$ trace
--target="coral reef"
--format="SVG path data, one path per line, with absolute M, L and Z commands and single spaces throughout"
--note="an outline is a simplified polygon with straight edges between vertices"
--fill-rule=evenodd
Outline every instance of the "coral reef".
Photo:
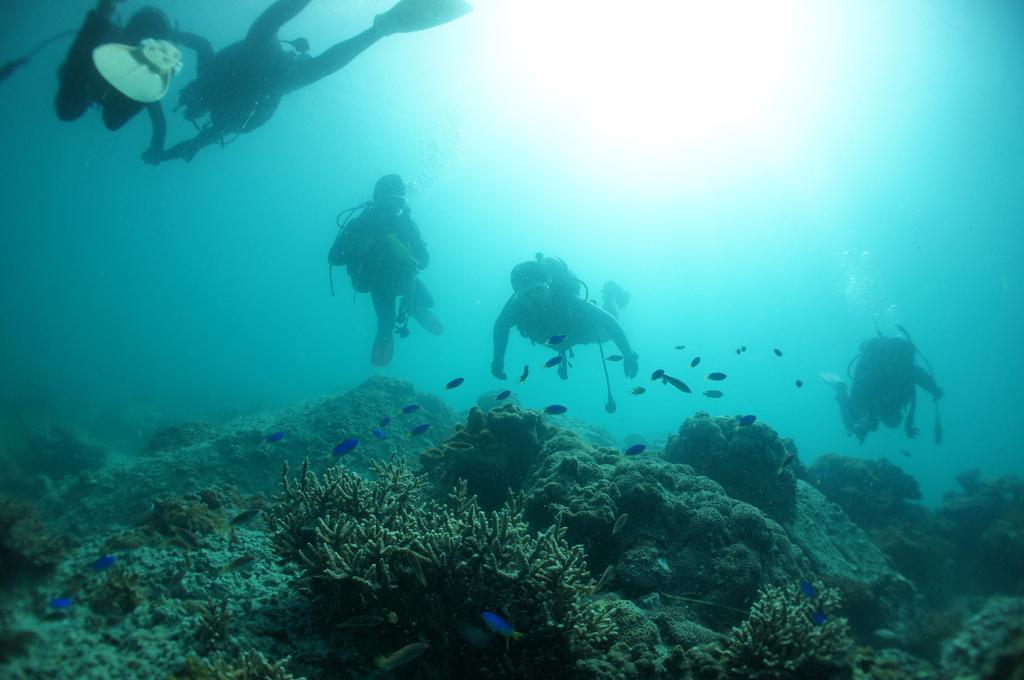
M 966 621 L 962 630 L 945 645 L 942 654 L 941 667 L 945 677 L 954 678 L 1004 679 L 1024 677 L 1024 597 L 993 597 L 987 601 L 982 609 Z
M 520 490 L 527 474 L 535 463 L 543 443 L 556 431 L 546 424 L 542 416 L 534 411 L 522 410 L 510 404 L 485 412 L 475 407 L 470 410 L 465 426 L 456 425 L 454 435 L 439 447 L 420 454 L 420 461 L 423 469 L 435 483 L 435 489 L 447 491 L 459 479 L 467 480 L 469 492 L 477 496 L 482 507 L 489 510 L 499 507 L 506 501 L 509 489 Z
M 28 442 L 28 450 L 18 458 L 18 465 L 24 475 L 43 474 L 54 480 L 81 472 L 100 469 L 105 465 L 107 453 L 105 449 L 89 441 L 80 433 L 73 428 L 62 425 L 54 425 L 43 431 L 38 431 L 32 434 Z
M 753 678 L 786 680 L 792 678 L 849 678 L 853 676 L 853 643 L 845 619 L 836 615 L 839 609 L 838 592 L 827 588 L 821 589 L 815 601 L 808 600 L 799 590 L 768 587 L 763 590 L 744 621 L 726 636 L 715 642 L 685 650 L 677 649 L 671 657 L 687 677 L 743 680 Z
M 216 428 L 204 423 L 186 423 L 168 426 L 158 429 L 154 432 L 143 451 L 150 454 L 158 452 L 185 448 L 209 441 L 216 438 L 219 434 Z
M 367 660 L 414 642 L 426 642 L 430 649 L 414 665 L 417 677 L 464 677 L 488 667 L 506 676 L 563 678 L 586 677 L 581 664 L 608 646 L 616 627 L 605 608 L 588 598 L 594 588 L 580 546 L 572 547 L 565 541 L 565 529 L 555 524 L 543 532 L 532 534 L 523 518 L 521 499 L 513 498 L 497 512 L 484 512 L 461 484 L 443 505 L 423 498 L 424 478 L 414 476 L 402 462 L 374 465 L 375 479 L 370 482 L 344 468 L 333 468 L 318 477 L 304 465 L 297 481 L 283 475 L 283 491 L 268 517 L 278 554 L 302 565 L 302 584 L 314 597 L 329 627 L 355 617 L 384 613 L 372 636 L 353 634 L 352 641 Z M 526 636 L 509 644 L 494 635 L 480 637 L 481 613 L 486 610 L 498 612 Z M 480 640 L 480 644 L 466 644 L 466 638 Z
M 683 421 L 676 435 L 670 438 L 665 450 L 665 459 L 671 462 L 687 464 L 699 474 L 710 477 L 720 484 L 730 496 L 754 505 L 774 519 L 784 524 L 792 519 L 795 507 L 796 448 L 791 440 L 780 438 L 772 428 L 761 422 L 741 426 L 739 417 L 713 417 L 702 411 Z
M 6 585 L 21 576 L 41 576 L 53 569 L 63 556 L 68 545 L 68 541 L 64 536 L 52 533 L 47 530 L 34 507 L 6 499 L 0 498 L 0 585 Z

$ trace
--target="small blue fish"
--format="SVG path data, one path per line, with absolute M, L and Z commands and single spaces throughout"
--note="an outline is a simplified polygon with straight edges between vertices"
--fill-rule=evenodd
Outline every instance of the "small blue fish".
M 431 426 L 429 423 L 423 423 L 416 426 L 409 431 L 410 436 L 416 436 L 424 434 Z
M 801 388 L 803 385 L 804 384 L 802 380 L 798 379 L 795 381 L 795 385 L 797 388 Z
M 665 369 L 658 369 L 651 373 L 651 381 L 655 381 L 664 377 L 665 373 Z
M 757 419 L 756 415 L 745 415 L 740 418 L 739 424 L 742 426 L 748 426 L 753 424 Z
M 629 456 L 641 454 L 646 449 L 646 445 L 638 443 L 633 445 L 626 449 L 624 453 Z
M 694 357 L 690 363 L 690 367 L 693 368 L 697 366 L 701 361 L 701 357 L 697 356 L 698 357 Z
M 334 448 L 333 453 L 336 456 L 342 456 L 354 450 L 359 445 L 359 440 L 355 438 L 348 438 L 340 443 Z
M 721 381 L 726 379 L 727 375 L 722 372 L 713 372 L 706 375 L 706 379 L 712 381 Z
M 391 422 L 391 417 L 387 416 L 380 418 L 379 425 L 379 427 L 383 428 L 388 426 Z
M 558 345 L 562 343 L 567 339 L 567 335 L 563 334 L 554 334 L 547 340 L 546 344 L 550 346 Z
M 70 608 L 73 604 L 72 598 L 68 597 L 59 597 L 51 600 L 50 604 L 54 609 L 61 610 L 66 610 Z
M 557 415 L 566 413 L 568 409 L 562 405 L 555 404 L 547 406 L 543 409 L 545 413 L 553 415 Z
M 387 436 L 385 432 L 379 428 L 375 427 L 370 429 L 374 436 L 381 440 L 385 440 Z
M 266 437 L 265 441 L 269 443 L 273 443 L 278 442 L 282 440 L 287 433 L 284 431 L 278 431 Z
M 464 378 L 459 377 L 449 381 L 445 386 L 446 390 L 454 389 L 460 386 L 464 382 Z
M 499 401 L 506 399 L 511 396 L 512 392 L 511 390 L 504 390 L 494 397 Z
M 516 639 L 520 638 L 523 634 L 516 631 L 513 625 L 500 615 L 490 611 L 485 611 L 480 615 L 489 629 L 505 637 Z
M 557 365 L 562 362 L 563 358 L 562 355 L 556 355 L 545 362 L 544 368 L 549 368 Z
M 827 621 L 828 617 L 824 612 L 819 609 L 815 611 L 811 614 L 811 618 L 812 622 L 816 625 L 823 625 Z
M 415 412 L 419 410 L 420 406 L 417 404 L 409 404 L 401 409 L 401 414 L 410 414 Z
M 114 555 L 106 555 L 92 562 L 92 569 L 97 572 L 105 571 L 113 566 L 117 561 L 117 557 Z
M 805 580 L 801 580 L 799 584 L 801 591 L 810 599 L 816 599 L 818 595 L 817 591 L 811 583 Z

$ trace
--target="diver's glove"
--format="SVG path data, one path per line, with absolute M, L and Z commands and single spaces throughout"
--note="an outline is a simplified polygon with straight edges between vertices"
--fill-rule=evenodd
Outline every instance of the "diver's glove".
M 504 366 L 502 361 L 498 360 L 493 360 L 491 367 L 491 375 L 497 378 L 503 380 L 507 379 L 507 376 L 504 371 Z
M 161 162 L 163 153 L 161 149 L 157 148 L 150 148 L 142 153 L 141 157 L 142 161 L 150 165 L 157 165 Z
M 624 359 L 624 373 L 627 378 L 634 378 L 637 374 L 639 369 L 638 362 L 638 354 L 634 352 L 630 352 Z

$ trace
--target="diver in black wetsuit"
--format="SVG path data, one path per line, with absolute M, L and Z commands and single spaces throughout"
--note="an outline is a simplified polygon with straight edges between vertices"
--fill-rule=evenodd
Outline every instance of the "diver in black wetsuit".
M 851 364 L 856 362 L 852 377 L 853 381 L 850 388 L 837 376 L 828 373 L 821 376 L 835 389 L 842 419 L 848 432 L 861 442 L 882 423 L 891 428 L 898 427 L 903 419 L 904 410 L 909 406 L 904 426 L 907 436 L 912 439 L 919 433 L 914 423 L 916 411 L 916 388 L 920 387 L 931 394 L 936 404 L 943 394 L 933 375 L 915 363 L 916 347 L 907 337 L 879 335 L 861 343 L 860 352 Z M 936 409 L 935 431 L 934 435 L 936 443 L 941 443 L 942 437 L 941 423 Z
M 521 334 L 535 343 L 546 344 L 553 335 L 566 336 L 556 349 L 564 356 L 573 346 L 611 340 L 623 355 L 625 376 L 629 378 L 635 377 L 638 370 L 637 354 L 633 351 L 621 326 L 612 314 L 579 295 L 581 282 L 576 279 L 562 260 L 539 255 L 533 260 L 519 264 L 512 270 L 511 279 L 515 293 L 508 301 L 494 324 L 491 375 L 505 380 L 504 360 L 510 330 L 516 326 Z M 566 361 L 561 361 L 558 371 L 561 378 L 567 378 Z
M 121 93 L 100 75 L 93 61 L 93 49 L 108 43 L 126 43 L 134 45 L 145 39 L 152 39 L 176 41 L 180 36 L 173 32 L 167 16 L 155 8 L 146 7 L 136 11 L 122 28 L 114 20 L 113 15 L 119 0 L 99 0 L 98 4 L 87 15 L 75 38 L 59 71 L 60 84 L 55 103 L 57 117 L 64 121 L 76 121 L 94 104 L 101 108 L 104 124 L 109 131 L 117 130 L 145 108 L 148 112 L 152 125 L 150 147 L 143 155 L 143 159 L 154 159 L 162 153 L 166 131 L 166 123 L 163 110 L 159 101 L 148 104 L 133 100 Z
M 470 10 L 469 6 L 450 2 L 440 3 L 433 0 L 402 0 L 389 11 L 375 17 L 372 27 L 352 38 L 334 45 L 318 56 L 312 57 L 307 54 L 308 44 L 305 40 L 292 41 L 293 50 L 283 50 L 277 31 L 306 7 L 311 0 L 277 0 L 258 17 L 243 40 L 215 53 L 209 43 L 197 47 L 197 78 L 185 87 L 181 93 L 178 106 L 199 131 L 196 136 L 169 149 L 162 155 L 161 160 L 182 158 L 189 162 L 201 148 L 214 143 L 223 143 L 225 137 L 252 131 L 268 121 L 284 95 L 313 83 L 339 70 L 380 39 L 395 33 L 421 30 L 450 21 Z
M 375 184 L 372 201 L 350 210 L 362 209 L 358 216 L 343 224 L 327 258 L 331 266 L 347 266 L 355 291 L 371 294 L 377 318 L 377 331 L 371 355 L 372 366 L 385 366 L 391 361 L 393 353 L 393 334 L 408 335 L 407 325 L 410 316 L 432 335 L 441 335 L 445 326 L 430 310 L 435 302 L 418 275 L 429 264 L 429 255 L 405 198 L 405 184 L 398 175 L 385 175 Z M 396 316 L 396 300 L 400 296 L 402 300 Z

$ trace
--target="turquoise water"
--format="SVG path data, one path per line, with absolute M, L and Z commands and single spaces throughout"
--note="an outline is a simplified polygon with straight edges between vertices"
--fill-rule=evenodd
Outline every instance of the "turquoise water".
M 285 99 L 271 122 L 223 149 L 209 147 L 192 162 L 145 166 L 138 158 L 150 135 L 143 115 L 114 135 L 103 129 L 95 112 L 72 124 L 58 122 L 51 106 L 64 45 L 48 49 L 2 84 L 4 230 L 0 233 L 0 371 L 9 420 L 72 421 L 88 428 L 110 411 L 145 409 L 156 420 L 214 419 L 293 403 L 357 385 L 367 377 L 375 319 L 367 296 L 353 296 L 343 270 L 335 270 L 336 297 L 329 293 L 326 262 L 338 211 L 367 199 L 377 176 L 395 171 L 418 188 L 408 198 L 433 258 L 424 275 L 448 332 L 437 339 L 414 326 L 383 373 L 437 391 L 455 375 L 467 382 L 444 397 L 459 410 L 502 383 L 489 376 L 491 325 L 511 291 L 509 269 L 539 252 L 562 258 L 595 291 L 612 278 L 633 294 L 620 320 L 640 356 L 642 397 L 631 396 L 620 365 L 609 365 L 618 411 L 608 416 L 597 348 L 580 348 L 567 382 L 538 367 L 550 354 L 513 334 L 506 362 L 510 376 L 529 363 L 533 376 L 515 392 L 528 407 L 562 402 L 577 416 L 624 436 L 662 437 L 699 409 L 720 414 L 752 413 L 795 441 L 807 462 L 826 452 L 891 459 L 920 481 L 927 501 L 937 500 L 961 470 L 977 466 L 988 476 L 1020 471 L 1015 424 L 1021 410 L 1021 226 L 1024 213 L 1024 10 L 1013 2 L 806 3 L 772 8 L 669 8 L 668 3 L 504 3 L 479 1 L 473 14 L 440 29 L 384 39 L 339 73 Z M 863 446 L 845 435 L 830 391 L 816 376 L 823 371 L 842 373 L 876 319 L 886 333 L 903 323 L 930 360 L 943 389 L 944 444 L 930 442 L 931 405 L 923 398 L 918 417 L 923 436 L 909 443 L 900 429 L 875 432 Z M 308 37 L 315 53 L 365 28 L 389 3 L 315 1 L 281 35 Z M 0 31 L 1 58 L 18 55 L 55 30 L 77 26 L 90 3 L 70 2 L 44 8 L 4 7 Z M 234 1 L 213 8 L 180 1 L 161 4 L 174 19 L 222 47 L 242 36 L 263 3 Z M 645 377 L 658 367 L 699 386 L 704 369 L 728 372 L 726 397 L 716 401 L 663 388 Z M 169 112 L 171 143 L 192 132 L 182 117 Z M 193 74 L 187 63 L 167 101 Z

